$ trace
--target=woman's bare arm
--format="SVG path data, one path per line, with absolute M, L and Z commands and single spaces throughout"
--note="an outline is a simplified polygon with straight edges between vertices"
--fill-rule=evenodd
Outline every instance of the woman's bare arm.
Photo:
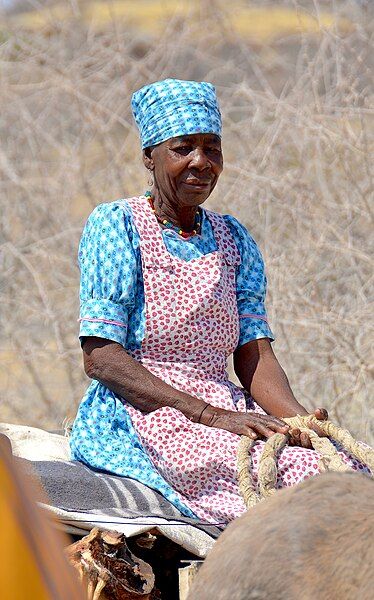
M 291 417 L 297 414 L 304 415 L 309 413 L 295 398 L 286 375 L 279 363 L 274 353 L 269 338 L 263 338 L 251 341 L 238 348 L 234 354 L 234 366 L 235 372 L 244 388 L 248 391 L 256 402 L 268 413 L 280 417 Z
M 207 405 L 204 401 L 177 390 L 154 375 L 141 364 L 130 356 L 120 344 L 109 340 L 93 337 L 87 337 L 83 345 L 83 354 L 85 373 L 91 378 L 99 381 L 115 393 L 143 412 L 148 413 L 163 407 L 168 406 L 178 409 L 192 421 L 198 422 L 201 414 Z
M 252 413 L 241 413 L 216 408 L 200 399 L 176 389 L 166 383 L 146 369 L 143 365 L 131 357 L 121 345 L 115 342 L 95 337 L 87 337 L 83 345 L 83 352 L 85 372 L 91 378 L 99 381 L 119 396 L 126 399 L 132 405 L 143 412 L 148 413 L 166 406 L 172 407 L 180 411 L 192 421 L 201 423 L 205 425 L 224 429 L 240 435 L 248 435 L 255 438 L 259 435 L 268 437 L 276 431 L 285 432 L 289 429 L 282 421 L 272 416 L 264 416 Z
M 295 398 L 286 375 L 274 354 L 269 338 L 264 338 L 251 341 L 237 349 L 234 354 L 234 366 L 235 372 L 243 386 L 251 395 L 256 402 L 269 414 L 282 418 L 310 414 Z M 298 429 L 290 430 L 291 438 L 291 443 L 308 448 L 311 447 L 309 436 L 305 433 L 300 434 Z M 328 416 L 327 410 L 318 407 L 313 414 L 320 420 L 326 420 Z M 325 435 L 318 427 L 311 426 L 319 435 Z

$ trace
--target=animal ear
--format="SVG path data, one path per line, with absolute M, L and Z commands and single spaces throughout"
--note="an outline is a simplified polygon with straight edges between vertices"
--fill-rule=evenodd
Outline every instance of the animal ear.
M 154 162 L 152 158 L 152 149 L 153 148 L 150 147 L 143 149 L 142 154 L 143 163 L 148 170 L 153 171 L 154 169 Z

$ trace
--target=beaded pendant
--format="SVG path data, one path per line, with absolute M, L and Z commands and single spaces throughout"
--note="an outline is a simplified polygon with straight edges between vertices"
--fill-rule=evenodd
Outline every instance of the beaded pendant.
M 200 211 L 198 210 L 195 217 L 194 228 L 190 233 L 179 228 L 169 221 L 165 219 L 161 219 L 156 215 L 154 205 L 154 201 L 151 192 L 147 191 L 144 195 L 147 199 L 159 223 L 160 223 L 165 227 L 172 230 L 176 231 L 179 235 L 185 239 L 187 239 L 197 234 L 199 230 L 201 224 L 201 220 Z

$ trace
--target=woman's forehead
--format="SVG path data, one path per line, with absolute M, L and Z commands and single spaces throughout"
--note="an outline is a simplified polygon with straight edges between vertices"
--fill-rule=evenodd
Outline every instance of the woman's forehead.
M 196 143 L 207 143 L 205 142 L 214 143 L 220 146 L 221 142 L 221 138 L 217 135 L 212 133 L 197 133 L 193 134 L 188 134 L 171 138 L 166 141 L 172 144 L 175 144 L 183 142 Z

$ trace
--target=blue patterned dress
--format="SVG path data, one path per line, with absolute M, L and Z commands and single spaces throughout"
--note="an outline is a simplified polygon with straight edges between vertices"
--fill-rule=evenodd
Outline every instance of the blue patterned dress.
M 145 332 L 145 302 L 138 232 L 135 227 L 130 208 L 125 199 L 111 203 L 98 206 L 89 217 L 82 236 L 79 251 L 79 259 L 81 272 L 80 307 L 80 339 L 91 336 L 112 340 L 129 350 L 140 348 Z M 133 478 L 158 491 L 187 516 L 194 516 L 190 509 L 183 504 L 170 486 L 156 470 L 144 450 L 121 399 L 98 381 L 92 381 L 80 405 L 71 436 L 72 458 L 98 469 Z M 274 338 L 267 322 L 265 308 L 266 281 L 262 257 L 256 244 L 244 227 L 232 216 L 224 216 L 225 221 L 235 241 L 241 257 L 241 264 L 237 267 L 236 284 L 240 331 L 238 346 L 259 338 Z M 161 233 L 169 253 L 187 262 L 218 249 L 209 220 L 202 209 L 201 234 L 188 239 L 182 238 L 172 230 L 165 229 Z

